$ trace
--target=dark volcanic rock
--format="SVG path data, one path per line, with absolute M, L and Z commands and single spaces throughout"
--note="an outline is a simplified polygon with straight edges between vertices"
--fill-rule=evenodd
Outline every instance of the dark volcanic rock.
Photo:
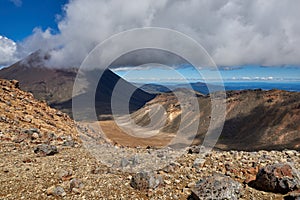
M 192 147 L 188 147 L 188 149 L 187 149 L 189 154 L 199 154 L 201 149 L 200 146 L 190 146 Z
M 53 145 L 41 144 L 37 146 L 36 146 L 34 150 L 34 153 L 39 154 L 41 156 L 48 156 L 53 155 L 57 153 L 58 153 L 57 147 Z
M 154 172 L 140 172 L 136 174 L 132 177 L 130 184 L 133 188 L 140 190 L 154 189 L 158 187 L 163 181 L 162 182 L 162 177 L 153 173 Z
M 229 177 L 225 176 L 221 174 L 213 174 L 215 175 L 209 177 L 205 177 L 196 183 L 195 187 L 192 189 L 192 193 L 189 198 L 191 200 L 196 199 L 194 200 L 207 199 L 226 199 L 235 200 L 240 199 L 240 198 L 243 194 L 243 188 L 242 184 L 238 182 L 233 180 Z
M 280 163 L 278 164 L 268 165 L 260 170 L 256 176 L 256 180 L 249 183 L 250 186 L 255 188 L 259 190 L 270 192 L 285 194 L 291 191 L 294 191 L 300 189 L 300 175 L 298 171 L 289 165 L 284 163 Z

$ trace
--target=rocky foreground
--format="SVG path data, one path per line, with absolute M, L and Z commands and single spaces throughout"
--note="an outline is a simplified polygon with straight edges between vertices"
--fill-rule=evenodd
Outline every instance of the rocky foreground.
M 78 136 L 75 123 L 65 114 L 49 107 L 45 103 L 35 100 L 31 94 L 19 90 L 17 81 L 0 80 L 0 199 L 134 199 L 279 199 L 300 199 L 300 152 L 295 150 L 247 152 L 243 151 L 213 151 L 199 154 L 200 147 L 190 147 L 176 160 L 158 170 L 148 172 L 130 173 L 126 169 L 135 163 L 139 163 L 144 158 L 137 158 L 133 161 L 120 158 L 116 156 L 111 156 L 111 161 L 116 164 L 114 168 L 108 167 L 98 160 L 85 148 Z M 163 158 L 165 155 L 151 153 L 152 149 L 115 147 L 122 151 L 139 152 L 144 151 L 151 155 Z
M 58 153 L 51 156 L 39 156 L 34 152 L 34 148 L 28 146 L 24 147 L 12 142 L 1 142 L 0 163 L 0 199 L 55 199 L 59 198 L 70 199 L 212 199 L 243 199 L 282 199 L 288 196 L 293 196 L 293 190 L 299 189 L 299 175 L 293 174 L 289 167 L 293 165 L 293 170 L 300 170 L 300 153 L 295 151 L 286 151 L 280 152 L 276 151 L 242 152 L 233 151 L 225 152 L 214 151 L 199 159 L 199 154 L 189 154 L 188 152 L 165 168 L 151 173 L 132 174 L 109 168 L 98 161 L 83 147 L 66 147 L 58 144 Z M 270 177 L 264 179 L 262 174 L 256 188 L 255 181 L 257 172 L 264 173 L 265 166 L 283 162 L 283 166 L 279 164 L 268 171 Z M 265 188 L 268 192 L 263 191 Z

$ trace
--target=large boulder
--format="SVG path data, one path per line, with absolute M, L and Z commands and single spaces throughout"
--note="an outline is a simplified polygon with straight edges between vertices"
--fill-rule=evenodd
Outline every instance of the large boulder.
M 259 171 L 256 176 L 256 180 L 249 183 L 250 186 L 262 191 L 278 193 L 285 194 L 289 192 L 294 191 L 300 189 L 300 175 L 298 171 L 294 168 L 288 164 L 282 163 L 278 163 L 280 164 L 275 164 L 269 165 L 259 170 Z
M 189 198 L 190 200 L 211 199 L 220 199 L 237 200 L 241 198 L 244 192 L 242 184 L 234 180 L 227 176 L 220 174 L 213 174 L 215 175 L 209 177 L 205 177 L 196 183 L 196 184 L 192 190 L 192 193 Z
M 163 182 L 162 177 L 152 172 L 140 172 L 132 176 L 130 184 L 133 188 L 140 190 L 154 189 L 158 187 Z

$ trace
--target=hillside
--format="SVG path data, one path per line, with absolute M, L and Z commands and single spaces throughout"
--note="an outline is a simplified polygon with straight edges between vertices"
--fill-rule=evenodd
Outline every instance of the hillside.
M 300 149 L 300 125 L 298 122 L 300 119 L 300 93 L 296 92 L 291 92 L 276 90 L 265 91 L 259 90 L 247 90 L 243 91 L 231 91 L 227 92 L 227 100 L 226 98 L 227 107 L 225 124 L 220 137 L 218 141 L 217 148 L 226 150 L 231 149 L 245 150 L 272 149 Z M 167 134 L 174 133 L 178 130 L 181 119 L 188 119 L 189 113 L 185 113 L 185 116 L 181 116 L 181 109 L 176 96 L 172 93 L 159 94 L 155 99 L 149 102 L 141 109 L 131 115 L 139 125 L 146 126 L 149 122 L 148 113 L 154 105 L 161 105 L 167 110 L 167 120 L 160 132 Z M 190 142 L 194 140 L 194 144 L 201 144 L 206 133 L 210 122 L 211 102 L 209 96 L 205 96 L 197 95 L 200 111 L 196 118 L 188 120 L 190 124 L 199 120 L 199 124 L 198 133 L 196 138 L 190 138 Z M 186 101 L 189 101 L 188 95 L 186 95 Z
M 3 141 L 13 141 L 17 143 L 25 142 L 29 144 L 50 143 L 57 143 L 61 144 L 69 138 L 71 140 L 79 141 L 79 136 L 78 136 L 75 124 L 68 115 L 49 107 L 45 102 L 41 102 L 35 99 L 32 94 L 23 91 L 19 89 L 19 82 L 15 80 L 11 81 L 0 79 L 0 139 Z

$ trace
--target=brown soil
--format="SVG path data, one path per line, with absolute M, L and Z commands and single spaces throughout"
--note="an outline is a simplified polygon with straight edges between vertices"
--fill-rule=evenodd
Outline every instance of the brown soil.
M 163 133 L 159 133 L 158 135 L 151 137 L 147 138 L 135 137 L 128 134 L 120 129 L 114 121 L 101 121 L 100 124 L 101 128 L 105 134 L 106 137 L 112 142 L 125 147 L 148 147 L 146 146 L 153 147 L 163 147 L 169 144 L 170 140 L 174 137 L 174 134 Z

